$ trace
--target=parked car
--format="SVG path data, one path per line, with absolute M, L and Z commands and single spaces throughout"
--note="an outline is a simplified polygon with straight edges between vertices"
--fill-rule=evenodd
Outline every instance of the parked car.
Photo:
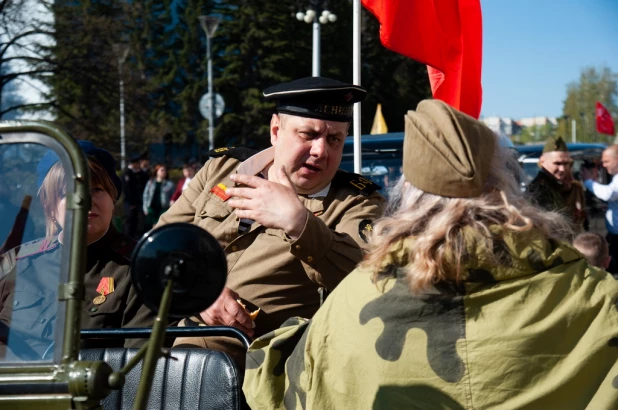
M 388 196 L 388 188 L 392 187 L 399 179 L 403 172 L 402 166 L 403 150 L 404 132 L 395 132 L 391 133 L 372 135 L 361 135 L 362 163 L 361 174 L 382 187 L 382 194 Z M 346 139 L 340 168 L 350 172 L 354 171 L 353 136 Z M 504 144 L 510 148 L 514 148 L 509 139 L 504 139 Z M 523 175 L 516 175 L 519 180 L 523 179 Z
M 402 165 L 404 132 L 395 132 L 393 133 L 361 136 L 362 162 L 361 174 L 382 187 L 381 193 L 388 197 L 388 189 L 398 181 L 403 172 Z M 609 177 L 604 169 L 600 165 L 601 152 L 607 147 L 603 144 L 583 143 L 568 143 L 567 147 L 574 162 L 572 170 L 575 178 L 581 180 L 581 167 L 599 167 L 599 182 L 605 184 L 609 182 Z M 521 171 L 516 176 L 521 183 L 521 188 L 524 192 L 540 170 L 538 163 L 544 144 L 514 146 L 508 139 L 504 139 L 504 144 L 510 148 L 516 156 L 521 167 Z M 604 216 L 607 205 L 598 199 L 586 190 L 587 211 L 589 222 L 589 230 L 603 234 L 605 230 Z M 342 169 L 353 172 L 354 168 L 353 137 L 349 136 L 345 142 L 341 165 Z
M 392 187 L 399 179 L 403 172 L 402 164 L 404 132 L 396 132 L 387 134 L 367 135 L 361 135 L 362 163 L 361 174 L 382 187 L 381 194 L 388 195 L 388 188 Z M 340 168 L 350 172 L 354 171 L 353 137 L 346 138 Z

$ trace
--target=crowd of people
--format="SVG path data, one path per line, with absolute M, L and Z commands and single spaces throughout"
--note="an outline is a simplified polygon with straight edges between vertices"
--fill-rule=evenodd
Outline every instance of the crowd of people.
M 582 171 L 583 184 L 573 179 L 569 153 L 561 137 L 548 140 L 539 162 L 539 175 L 522 195 L 513 172 L 519 164 L 484 124 L 438 100 L 425 100 L 405 116 L 403 175 L 389 193 L 388 203 L 371 180 L 338 169 L 353 114 L 353 104 L 365 98 L 364 88 L 321 77 L 310 77 L 266 88 L 263 96 L 277 105 L 270 121 L 271 147 L 259 152 L 242 148 L 224 148 L 209 152 L 211 158 L 198 172 L 189 164 L 183 167 L 183 177 L 175 186 L 161 163 L 150 172 L 146 158 L 132 158 L 120 181 L 109 153 L 85 142 L 80 143 L 91 164 L 93 214 L 98 223 L 89 223 L 86 298 L 93 301 L 83 327 L 151 326 L 154 315 L 141 306 L 129 281 L 127 251 L 132 239 L 150 228 L 180 221 L 203 227 L 220 242 L 228 263 L 227 285 L 217 300 L 201 314 L 181 320 L 177 326 L 233 326 L 254 339 L 248 353 L 238 341 L 224 337 L 176 339 L 174 346 L 215 349 L 228 353 L 245 372 L 243 390 L 252 409 L 306 408 L 310 409 L 351 408 L 578 408 L 615 409 L 618 405 L 618 283 L 607 271 L 618 258 L 617 186 L 598 184 L 595 171 Z M 46 238 L 21 250 L 13 272 L 0 281 L 0 321 L 34 344 L 30 355 L 45 354 L 44 326 L 16 322 L 9 313 L 16 294 L 12 280 L 17 276 L 39 286 L 44 265 L 57 263 L 55 250 L 62 241 L 63 188 L 56 156 L 42 160 L 40 196 L 50 228 Z M 586 232 L 585 188 L 609 203 L 606 217 L 609 245 L 603 236 Z M 124 235 L 113 228 L 111 209 L 124 190 Z M 612 146 L 603 153 L 603 165 L 612 176 L 618 174 L 618 147 Z M 115 319 L 102 324 L 97 309 L 117 308 Z M 112 278 L 118 290 L 100 293 L 101 278 Z M 53 298 L 54 286 L 40 290 Z M 105 305 L 105 298 L 122 300 Z M 9 343 L 5 350 L 17 349 Z
M 128 167 L 124 171 L 123 175 L 124 201 L 124 209 L 123 230 L 126 235 L 132 238 L 138 238 L 144 233 L 150 230 L 157 222 L 162 214 L 181 196 L 196 172 L 196 163 L 186 163 L 182 169 L 183 176 L 175 186 L 169 177 L 168 168 L 163 164 L 158 164 L 151 170 L 147 155 L 143 155 L 130 158 Z

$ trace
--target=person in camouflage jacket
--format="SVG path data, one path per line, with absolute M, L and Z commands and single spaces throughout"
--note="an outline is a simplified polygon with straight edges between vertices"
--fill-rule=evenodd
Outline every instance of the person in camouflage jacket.
M 613 409 L 618 408 L 618 284 L 608 273 L 588 265 L 580 253 L 560 238 L 572 234 L 564 217 L 536 208 L 523 199 L 508 171 L 510 159 L 495 142 L 495 137 L 484 125 L 436 100 L 424 101 L 406 116 L 406 138 L 404 144 L 404 177 L 393 190 L 385 217 L 374 224 L 371 251 L 366 260 L 339 285 L 312 319 L 292 318 L 280 328 L 255 340 L 249 351 L 243 389 L 251 409 L 261 409 Z M 425 160 L 434 165 L 430 174 L 426 172 Z

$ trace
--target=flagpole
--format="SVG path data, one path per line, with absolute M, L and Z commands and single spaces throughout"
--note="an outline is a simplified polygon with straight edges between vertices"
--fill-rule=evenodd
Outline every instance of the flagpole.
M 360 34 L 361 22 L 361 0 L 353 0 L 353 84 L 361 86 L 361 73 L 360 50 L 361 38 Z M 354 104 L 353 111 L 353 125 L 354 155 L 354 172 L 360 174 L 362 169 L 361 146 L 361 103 L 359 102 Z

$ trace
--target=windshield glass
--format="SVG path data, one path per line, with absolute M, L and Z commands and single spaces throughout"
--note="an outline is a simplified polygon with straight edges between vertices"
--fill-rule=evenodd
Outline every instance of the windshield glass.
M 58 297 L 58 286 L 65 278 L 61 275 L 65 249 L 62 230 L 65 222 L 65 204 L 66 182 L 63 168 L 58 161 L 45 175 L 36 168 L 50 148 L 32 143 L 9 143 L 0 145 L 0 364 L 25 361 L 52 362 L 56 352 L 57 336 L 62 336 L 60 308 Z

